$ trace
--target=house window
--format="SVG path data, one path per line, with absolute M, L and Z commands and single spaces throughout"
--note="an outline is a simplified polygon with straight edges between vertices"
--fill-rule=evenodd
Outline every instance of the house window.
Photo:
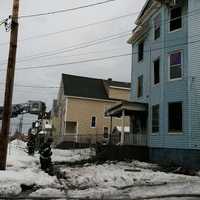
M 181 7 L 177 7 L 170 10 L 170 31 L 174 31 L 181 28 L 182 26 L 182 9 Z
M 160 59 L 158 59 L 154 61 L 154 84 L 158 84 L 160 81 Z
M 143 96 L 143 75 L 142 75 L 138 77 L 138 81 L 137 86 L 138 86 L 137 91 L 137 97 L 139 97 Z
M 109 136 L 109 131 L 108 127 L 104 127 L 104 138 L 108 138 Z
M 143 41 L 139 43 L 138 46 L 138 61 L 142 61 L 144 56 L 144 41 Z
M 68 133 L 72 133 L 70 134 L 75 133 L 77 132 L 77 122 L 73 122 L 67 121 L 65 123 L 65 132 Z
M 174 79 L 181 78 L 182 76 L 182 54 L 179 50 L 179 52 L 177 52 L 170 54 L 170 75 L 169 73 L 170 79 Z
M 159 105 L 156 105 L 152 106 L 152 133 L 156 133 L 159 132 Z
M 168 131 L 171 132 L 182 132 L 183 127 L 182 126 L 182 102 L 177 102 L 175 103 L 169 103 L 168 108 Z
M 161 19 L 161 15 L 160 14 L 156 16 L 154 20 L 154 38 L 155 40 L 159 38 L 160 36 L 160 32 L 161 28 L 160 30 Z
M 96 117 L 94 116 L 92 116 L 91 123 L 91 127 L 94 128 L 96 127 Z

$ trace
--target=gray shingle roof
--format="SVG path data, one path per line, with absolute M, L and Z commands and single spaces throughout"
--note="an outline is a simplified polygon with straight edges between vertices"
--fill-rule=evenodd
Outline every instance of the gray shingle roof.
M 121 82 L 108 80 L 99 79 L 84 77 L 73 75 L 66 74 L 62 74 L 62 80 L 64 88 L 64 95 L 69 96 L 82 97 L 100 99 L 109 99 L 106 88 L 108 86 L 125 87 L 131 88 L 130 87 L 130 83 Z

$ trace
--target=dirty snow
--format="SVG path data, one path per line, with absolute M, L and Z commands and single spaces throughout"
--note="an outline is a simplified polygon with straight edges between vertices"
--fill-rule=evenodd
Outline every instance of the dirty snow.
M 25 185 L 29 186 L 34 185 L 38 187 L 47 188 L 57 188 L 61 187 L 56 177 L 54 176 L 50 176 L 46 173 L 40 170 L 39 159 L 39 155 L 35 153 L 35 156 L 28 156 L 26 149 L 26 143 L 19 140 L 13 140 L 9 145 L 8 150 L 7 167 L 7 171 L 0 171 L 0 196 L 11 195 L 17 195 L 22 192 L 21 185 Z M 79 160 L 86 159 L 90 158 L 91 154 L 91 150 L 87 149 L 79 150 L 58 150 L 54 149 L 52 159 L 53 162 L 71 162 Z
M 20 141 L 16 140 L 9 144 L 8 153 L 7 166 L 7 170 L 5 171 L 0 171 L 0 195 L 16 195 L 22 192 L 21 185 L 23 184 L 28 186 L 35 185 L 43 187 L 53 187 L 58 184 L 57 180 L 56 176 L 52 177 L 40 170 L 38 164 L 39 164 L 38 160 L 38 156 L 28 156 L 26 152 L 25 151 L 25 143 L 24 143 Z
M 130 162 L 107 162 L 101 165 L 88 163 L 80 167 L 81 166 L 68 167 L 63 164 L 61 170 L 64 174 L 64 178 L 62 181 L 66 187 L 68 197 L 72 198 L 105 199 L 111 198 L 114 199 L 127 199 L 131 198 L 134 199 L 141 196 L 146 197 L 167 194 L 196 194 L 200 193 L 200 177 L 196 176 L 189 176 L 160 172 L 158 165 L 136 161 Z M 66 196 L 62 185 L 55 176 L 50 176 L 39 169 L 39 157 L 37 154 L 34 156 L 28 156 L 25 150 L 25 143 L 15 140 L 9 146 L 7 167 L 7 171 L 0 171 L 0 196 L 13 195 L 17 195 L 22 192 L 21 185 L 24 184 L 29 186 L 33 185 L 37 186 L 38 189 L 30 194 L 33 197 L 41 196 L 50 197 L 61 197 Z M 84 160 L 89 158 L 94 153 L 88 149 L 80 150 L 60 150 L 54 149 L 52 160 L 55 162 L 73 162 L 79 160 Z M 190 198 L 183 198 L 184 200 Z
M 69 193 L 70 197 L 77 198 L 83 197 L 88 198 L 90 197 L 91 199 L 95 197 L 102 198 L 116 197 L 124 196 L 129 198 L 140 197 L 145 194 L 146 196 L 160 194 L 172 194 L 179 193 L 177 194 L 188 193 L 196 193 L 200 192 L 200 188 L 198 187 L 200 183 L 200 177 L 195 177 L 166 173 L 158 171 L 153 171 L 152 168 L 155 169 L 156 165 L 144 163 L 141 163 L 137 161 L 134 161 L 130 163 L 124 162 L 119 162 L 115 164 L 111 163 L 106 163 L 102 165 L 95 165 L 85 166 L 81 168 L 67 168 L 62 170 L 65 172 L 66 182 L 69 188 Z
M 87 160 L 93 156 L 95 155 L 95 153 L 94 149 L 83 149 L 67 150 L 53 149 L 52 152 L 53 150 L 52 161 L 55 162 L 73 162 L 83 160 Z
M 31 193 L 30 196 L 33 197 L 62 197 L 63 195 L 63 198 L 65 194 L 64 191 L 63 191 L 56 189 L 50 188 L 46 188 L 44 189 L 40 189 L 36 191 Z

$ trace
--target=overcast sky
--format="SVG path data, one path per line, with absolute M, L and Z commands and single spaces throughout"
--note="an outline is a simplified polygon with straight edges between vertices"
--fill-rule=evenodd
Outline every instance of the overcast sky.
M 128 34 L 134 26 L 134 22 L 137 15 L 133 15 L 128 17 L 113 21 L 70 31 L 66 31 L 59 34 L 50 35 L 45 37 L 23 41 L 19 41 L 17 56 L 17 60 L 26 59 L 26 61 L 17 63 L 17 68 L 24 67 L 32 67 L 51 64 L 84 60 L 122 54 L 131 52 L 131 48 L 126 42 L 128 38 Z M 146 0 L 117 0 L 106 4 L 65 13 L 61 13 L 52 15 L 20 19 L 19 22 L 19 40 L 30 37 L 64 30 L 116 17 L 139 11 Z M 102 78 L 112 78 L 121 81 L 130 81 L 131 61 L 131 56 L 101 61 L 62 66 L 63 67 L 18 71 L 16 71 L 15 84 L 31 85 L 36 86 L 58 86 L 61 78 L 61 73 L 66 73 L 84 76 Z M 89 4 L 104 1 L 102 0 L 38 0 L 20 0 L 20 15 L 27 15 L 77 7 Z M 46 102 L 49 108 L 51 107 L 53 98 L 55 98 L 58 89 L 47 89 L 15 87 L 14 94 L 13 103 L 22 103 L 28 100 L 41 100 Z M 86 48 L 78 49 L 48 57 L 34 58 L 26 57 L 36 54 L 44 55 L 45 52 L 53 53 L 63 48 L 67 48 L 73 45 L 78 45 L 75 47 L 81 47 L 80 43 L 89 42 L 104 37 L 124 32 L 127 32 L 127 36 L 114 40 Z M 7 67 L 5 63 L 8 53 L 8 45 L 2 45 L 2 43 L 9 42 L 10 33 L 6 33 L 2 25 L 0 28 L 0 69 Z M 0 0 L 0 19 L 4 19 L 11 13 L 12 5 L 12 0 Z M 0 104 L 3 104 L 4 92 L 4 88 L 2 84 L 5 80 L 5 73 L 0 72 L 0 93 L 1 97 Z

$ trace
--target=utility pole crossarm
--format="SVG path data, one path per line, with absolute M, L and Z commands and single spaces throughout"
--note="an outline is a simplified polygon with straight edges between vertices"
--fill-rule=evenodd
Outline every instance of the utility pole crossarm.
M 7 69 L 6 82 L 5 91 L 4 104 L 4 108 L 2 122 L 2 127 L 0 135 L 0 170 L 5 170 L 6 168 L 7 151 L 9 134 L 10 124 L 10 120 L 12 109 L 13 86 L 14 84 L 15 69 L 16 57 L 17 48 L 18 28 L 18 20 L 19 4 L 19 0 L 13 0 L 12 20 L 11 25 L 10 43 Z

